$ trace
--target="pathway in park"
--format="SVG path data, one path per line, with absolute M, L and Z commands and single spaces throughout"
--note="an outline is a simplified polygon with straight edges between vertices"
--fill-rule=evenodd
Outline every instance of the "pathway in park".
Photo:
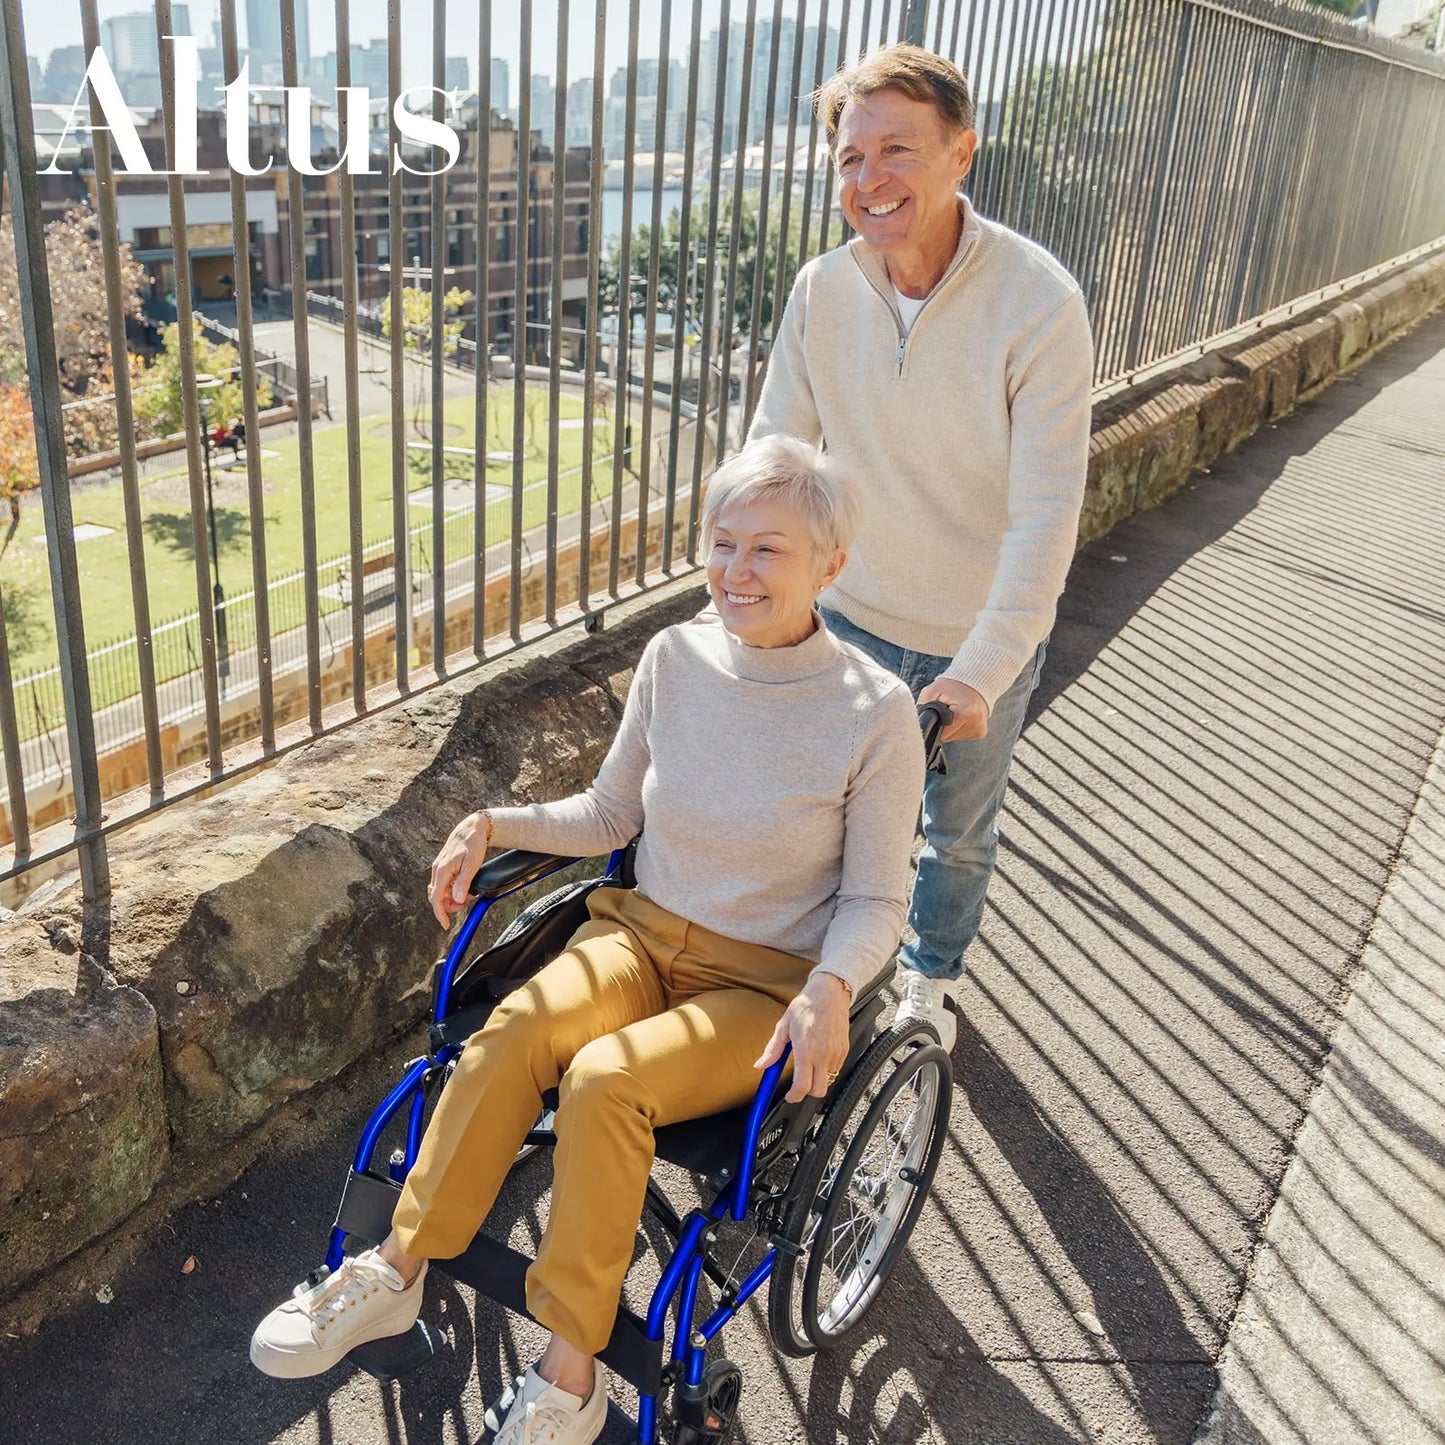
M 936 1193 L 883 1301 L 846 1348 L 812 1364 L 780 1361 L 751 1310 L 723 1341 L 746 1374 L 740 1441 L 1060 1445 L 1064 1442 L 1275 1442 L 1432 1441 L 1441 1416 L 1440 1220 L 1444 969 L 1438 943 L 1445 850 L 1440 778 L 1421 792 L 1445 719 L 1445 316 L 1439 316 L 1077 560 L 1014 777 L 999 875 L 966 988 L 955 1066 L 962 1085 Z M 329 1089 L 277 1147 L 223 1196 L 179 1213 L 117 1284 L 113 1304 L 87 1304 L 4 1352 L 0 1404 L 7 1439 L 237 1445 L 424 1444 L 481 1439 L 482 1400 L 537 1346 L 537 1333 L 438 1279 L 428 1309 L 454 1332 L 455 1352 L 394 1387 L 345 1370 L 300 1384 L 262 1379 L 244 1359 L 251 1325 L 319 1255 L 356 1128 L 406 1049 Z M 549 1167 L 541 1157 L 516 1172 L 494 1221 L 520 1241 L 535 1239 Z

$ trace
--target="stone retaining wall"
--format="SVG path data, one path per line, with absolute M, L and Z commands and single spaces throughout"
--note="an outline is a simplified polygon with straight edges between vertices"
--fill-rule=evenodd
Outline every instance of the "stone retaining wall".
M 165 810 L 115 838 L 111 858 L 114 897 L 106 910 L 84 910 L 75 883 L 47 883 L 0 927 L 0 1301 L 0 1330 L 31 1326 L 68 1286 L 43 1283 L 57 1264 L 218 1184 L 218 1167 L 234 1176 L 256 1153 L 268 1117 L 415 1024 L 426 1004 L 430 970 L 441 941 L 420 889 L 435 849 L 459 813 L 484 800 L 564 796 L 590 781 L 611 740 L 636 657 L 656 629 L 692 614 L 704 597 L 697 581 L 682 581 L 617 609 L 621 621 L 598 636 L 563 634 L 319 740 L 213 797 Z M 1097 409 L 1081 540 L 1090 541 L 1136 510 L 1156 505 L 1189 477 L 1445 301 L 1445 257 L 1437 257 L 1122 395 Z M 79 1287 L 76 1265 L 54 1277 Z

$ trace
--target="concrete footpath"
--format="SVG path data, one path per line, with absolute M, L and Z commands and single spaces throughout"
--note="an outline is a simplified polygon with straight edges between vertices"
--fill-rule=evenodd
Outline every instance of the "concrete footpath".
M 1445 746 L 1436 751 L 1366 946 L 1356 981 L 1264 1237 L 1221 1364 L 1219 1391 L 1198 1445 L 1251 1445 L 1255 1442 L 1376 1441 L 1397 1445 L 1445 1439 Z
M 1439 1438 L 1442 1339 L 1442 890 L 1445 874 L 1439 746 L 1445 711 L 1445 316 L 1441 314 L 1077 558 L 1013 777 L 999 872 L 965 987 L 955 1067 L 961 1085 L 936 1190 L 884 1297 L 854 1337 L 815 1362 L 781 1360 L 752 1307 L 720 1341 L 745 1374 L 738 1440 L 748 1445 L 937 1442 L 941 1445 L 1186 1444 L 1193 1442 L 1423 1443 Z M 221 1196 L 178 1212 L 99 1298 L 0 1348 L 0 1440 L 133 1445 L 468 1445 L 483 1438 L 483 1403 L 537 1347 L 540 1335 L 435 1275 L 425 1308 L 454 1344 L 433 1366 L 389 1387 L 343 1368 L 308 1382 L 272 1382 L 251 1371 L 244 1353 L 251 1326 L 319 1258 L 358 1126 L 413 1048 L 363 1065 L 292 1113 L 263 1160 Z M 549 1163 L 541 1156 L 514 1172 L 488 1228 L 531 1248 L 544 1220 Z M 640 1234 L 633 1304 L 656 1278 L 659 1239 Z

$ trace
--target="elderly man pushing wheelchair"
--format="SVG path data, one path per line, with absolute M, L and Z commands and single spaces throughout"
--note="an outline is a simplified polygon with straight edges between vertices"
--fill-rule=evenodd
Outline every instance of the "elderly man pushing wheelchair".
M 817 102 L 839 178 L 841 207 L 856 235 L 849 244 L 819 256 L 800 271 L 778 331 L 750 436 L 786 434 L 822 443 L 832 466 L 862 487 L 867 509 L 846 570 L 819 601 L 829 629 L 905 680 L 919 701 L 945 703 L 955 719 L 944 735 L 948 772 L 928 777 L 922 813 L 925 839 L 908 918 L 914 937 L 901 951 L 904 988 L 898 1018 L 928 1021 L 950 1051 L 957 1036 L 950 995 L 978 929 L 997 851 L 997 823 L 1010 765 L 1075 544 L 1087 464 L 1092 354 L 1085 304 L 1077 284 L 1048 252 L 977 212 L 959 189 L 978 144 L 967 80 L 950 62 L 912 45 L 878 51 L 824 85 Z

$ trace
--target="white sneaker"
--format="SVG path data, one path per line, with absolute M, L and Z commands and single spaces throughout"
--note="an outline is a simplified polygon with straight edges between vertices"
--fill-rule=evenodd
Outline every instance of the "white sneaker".
M 952 1000 L 953 981 L 933 978 L 913 969 L 901 968 L 902 990 L 901 999 L 894 1016 L 894 1023 L 919 1022 L 931 1025 L 938 1035 L 940 1043 L 945 1052 L 952 1053 L 956 1039 L 957 1021 L 954 1012 L 945 1005 Z
M 591 1445 L 603 1433 L 607 1418 L 607 1393 L 598 1369 L 591 1393 L 585 1400 L 543 1380 L 534 1368 L 529 1367 L 492 1445 Z
M 419 1315 L 427 1266 L 426 1262 L 409 1286 L 374 1248 L 356 1256 L 345 1259 L 337 1270 L 312 1285 L 297 1285 L 292 1298 L 269 1313 L 256 1329 L 250 1345 L 250 1361 L 263 1372 L 277 1378 L 303 1378 L 323 1373 L 359 1344 L 409 1331 Z

